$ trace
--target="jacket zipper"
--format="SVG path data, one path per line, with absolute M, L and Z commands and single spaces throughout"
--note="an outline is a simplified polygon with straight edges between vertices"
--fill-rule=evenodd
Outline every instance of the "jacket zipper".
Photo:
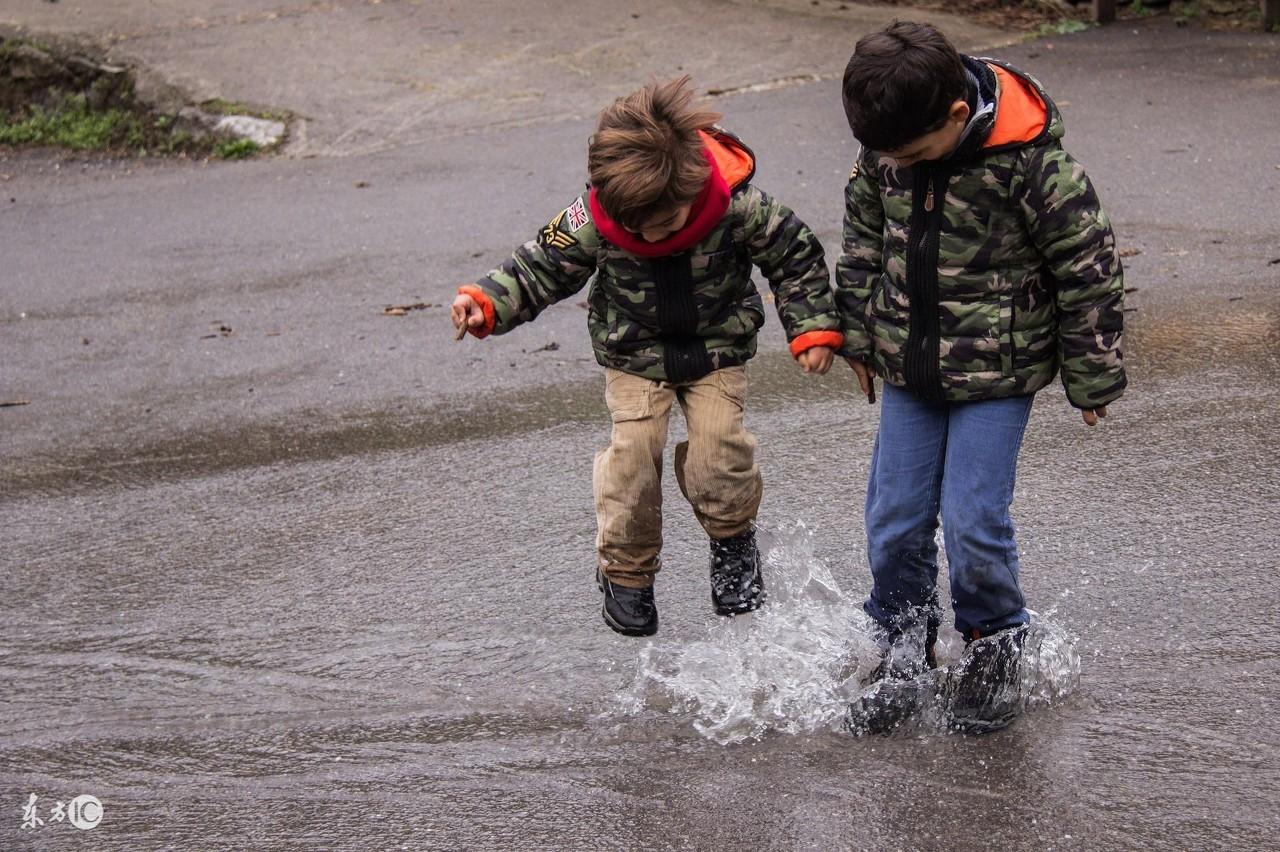
M 930 168 L 927 172 L 926 191 L 921 214 L 913 218 L 914 232 L 908 246 L 908 275 L 912 280 L 912 312 L 916 314 L 904 357 L 904 373 L 909 387 L 925 400 L 942 400 L 941 380 L 938 370 L 938 332 L 936 315 L 938 308 L 936 257 L 935 250 L 937 235 L 934 227 L 940 224 L 933 214 L 935 206 L 935 172 Z

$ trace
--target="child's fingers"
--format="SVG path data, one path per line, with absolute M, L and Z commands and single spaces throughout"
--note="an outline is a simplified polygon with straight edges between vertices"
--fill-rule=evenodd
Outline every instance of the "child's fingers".
M 861 362 L 854 369 L 861 392 L 868 398 L 869 403 L 873 403 L 875 399 L 874 394 L 874 387 L 869 372 Z
M 1091 427 L 1096 425 L 1098 418 L 1094 411 L 1090 409 L 1084 409 L 1082 412 L 1082 417 L 1085 424 Z

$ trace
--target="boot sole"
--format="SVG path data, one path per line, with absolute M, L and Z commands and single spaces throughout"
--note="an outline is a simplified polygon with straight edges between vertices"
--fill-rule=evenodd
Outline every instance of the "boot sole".
M 1013 723 L 1020 714 L 1015 712 L 995 719 L 979 719 L 975 718 L 967 719 L 954 717 L 948 720 L 948 726 L 956 732 L 969 735 L 983 735 L 1004 729 Z
M 731 617 L 750 613 L 759 610 L 762 606 L 764 601 L 762 596 L 753 605 L 743 608 L 732 608 L 722 607 L 713 601 L 713 604 L 716 615 L 723 617 Z

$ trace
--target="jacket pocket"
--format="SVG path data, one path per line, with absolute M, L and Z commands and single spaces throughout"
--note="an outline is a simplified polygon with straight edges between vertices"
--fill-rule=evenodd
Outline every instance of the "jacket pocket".
M 876 278 L 869 295 L 864 311 L 864 320 L 868 329 L 871 328 L 871 320 L 875 315 L 885 316 L 888 311 L 887 296 L 885 296 L 885 279 L 886 273 L 881 272 Z M 882 308 L 878 303 L 881 297 L 886 298 L 886 305 Z
M 748 382 L 745 365 L 740 365 L 718 369 L 711 374 L 715 379 L 721 393 L 727 399 L 741 411 L 745 409 Z
M 606 368 L 605 387 L 605 401 L 610 413 L 611 421 L 615 423 L 643 419 L 651 415 L 651 390 L 655 382 L 611 368 Z
M 1014 314 L 1015 310 L 1013 294 L 1002 296 L 1000 303 L 999 316 L 999 346 L 1002 372 L 1004 376 L 1012 376 L 1014 372 L 1014 357 L 1015 353 L 1013 337 Z

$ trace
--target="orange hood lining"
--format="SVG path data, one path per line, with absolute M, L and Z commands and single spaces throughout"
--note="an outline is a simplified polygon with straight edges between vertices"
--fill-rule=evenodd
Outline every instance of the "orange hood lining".
M 750 177 L 754 170 L 754 158 L 751 153 L 735 143 L 731 138 L 699 130 L 698 133 L 707 149 L 712 155 L 721 174 L 731 190 L 735 188 Z
M 1030 142 L 1044 132 L 1049 116 L 1048 107 L 1032 85 L 1017 75 L 997 65 L 988 64 L 996 74 L 998 86 L 998 97 L 995 123 L 983 147 L 992 148 L 1010 144 Z

